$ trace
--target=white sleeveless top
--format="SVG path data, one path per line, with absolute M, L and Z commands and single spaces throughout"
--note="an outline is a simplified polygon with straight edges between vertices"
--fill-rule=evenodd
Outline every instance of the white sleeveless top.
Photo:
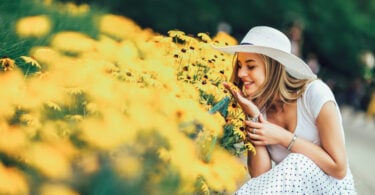
M 331 90 L 323 81 L 319 80 L 314 80 L 306 86 L 306 88 L 303 94 L 297 101 L 297 123 L 295 131 L 296 136 L 310 141 L 315 144 L 320 145 L 319 132 L 316 125 L 316 120 L 319 114 L 322 107 L 326 102 L 330 101 L 334 102 L 339 113 L 340 124 L 342 131 L 342 135 L 344 135 L 341 114 L 338 106 L 335 99 L 334 95 Z M 284 147 L 280 145 L 268 145 L 267 148 L 271 158 L 276 164 L 280 163 L 290 152 Z

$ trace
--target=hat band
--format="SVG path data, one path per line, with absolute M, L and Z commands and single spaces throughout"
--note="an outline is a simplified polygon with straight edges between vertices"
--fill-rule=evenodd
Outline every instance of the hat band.
M 246 42 L 242 42 L 242 43 L 239 44 L 241 45 L 254 45 L 254 44 Z

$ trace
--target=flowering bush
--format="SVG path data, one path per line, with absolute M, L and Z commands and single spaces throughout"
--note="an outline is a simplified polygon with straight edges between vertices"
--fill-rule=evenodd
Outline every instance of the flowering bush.
M 236 44 L 235 40 L 227 34 L 221 33 L 212 38 L 206 34 L 200 33 L 196 36 L 189 36 L 180 31 L 171 30 L 168 37 L 158 34 L 149 29 L 143 29 L 129 19 L 121 16 L 106 14 L 93 18 L 97 25 L 90 28 L 97 28 L 98 36 L 93 37 L 83 32 L 62 29 L 58 30 L 53 25 L 62 22 L 52 15 L 42 15 L 19 18 L 15 24 L 15 33 L 22 38 L 44 39 L 50 37 L 47 45 L 33 45 L 27 53 L 14 57 L 4 57 L 0 59 L 1 70 L 0 113 L 0 193 L 11 194 L 49 194 L 53 193 L 76 194 L 182 194 L 232 193 L 244 181 L 247 171 L 236 156 L 247 150 L 253 150 L 252 144 L 243 144 L 245 136 L 242 130 L 244 116 L 241 110 L 233 102 L 221 83 L 228 80 L 231 73 L 231 57 L 212 49 L 210 44 Z M 71 10 L 72 4 L 64 5 L 43 1 L 52 14 L 66 10 Z M 85 4 L 84 9 L 77 7 L 70 15 L 90 14 L 90 8 Z M 42 29 L 33 28 L 33 22 L 44 24 Z

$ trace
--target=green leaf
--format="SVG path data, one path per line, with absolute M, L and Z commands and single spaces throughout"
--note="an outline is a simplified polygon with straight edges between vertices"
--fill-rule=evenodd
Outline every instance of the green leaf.
M 228 96 L 224 98 L 214 105 L 209 111 L 210 114 L 214 114 L 214 113 L 218 112 L 225 118 L 227 117 L 228 111 L 227 111 L 229 103 L 230 103 L 230 99 Z

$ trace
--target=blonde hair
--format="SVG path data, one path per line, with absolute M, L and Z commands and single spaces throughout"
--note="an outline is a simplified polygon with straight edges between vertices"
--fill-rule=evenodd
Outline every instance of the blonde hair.
M 251 96 L 252 101 L 257 105 L 260 110 L 267 109 L 279 98 L 283 103 L 291 103 L 296 101 L 303 94 L 306 84 L 312 81 L 311 79 L 297 79 L 293 77 L 286 71 L 284 66 L 277 61 L 265 55 L 260 55 L 263 57 L 265 65 L 265 83 L 263 83 L 262 87 Z M 231 81 L 241 89 L 243 88 L 243 83 L 238 76 L 237 54 L 235 55 L 233 60 L 234 64 L 234 69 L 232 74 Z

